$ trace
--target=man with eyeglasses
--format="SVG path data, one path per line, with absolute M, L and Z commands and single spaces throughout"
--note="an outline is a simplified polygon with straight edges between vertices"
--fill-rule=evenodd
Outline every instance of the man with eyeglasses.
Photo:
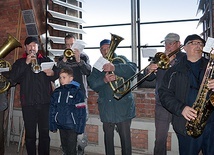
M 158 64 L 152 63 L 147 67 L 145 74 L 149 74 L 147 73 L 155 70 L 155 73 L 150 75 L 146 80 L 151 81 L 155 79 L 156 77 L 155 96 L 155 103 L 156 101 L 155 110 L 155 138 L 154 155 L 166 155 L 167 153 L 167 140 L 169 127 L 171 120 L 171 113 L 166 110 L 162 105 L 159 98 L 158 91 L 158 90 L 160 86 L 164 75 L 166 71 L 165 69 L 158 68 Z M 177 54 L 170 57 L 170 65 L 172 66 L 177 63 L 178 63 L 181 58 L 186 54 L 182 52 L 181 52 L 180 48 L 181 44 L 180 41 L 180 37 L 178 34 L 174 33 L 171 33 L 167 34 L 163 41 L 160 42 L 163 43 L 165 47 L 165 52 L 168 56 L 171 52 L 178 51 Z
M 167 70 L 163 79 L 161 86 L 158 91 L 161 103 L 168 111 L 172 113 L 172 124 L 177 136 L 179 145 L 179 155 L 198 155 L 201 150 L 204 155 L 214 155 L 214 113 L 211 114 L 208 120 L 204 130 L 202 134 L 197 138 L 187 135 L 186 125 L 187 121 L 196 119 L 197 115 L 197 111 L 192 108 L 198 94 L 204 76 L 208 61 L 206 58 L 202 57 L 202 51 L 206 41 L 199 36 L 195 34 L 186 37 L 184 44 L 184 49 L 186 52 L 186 56 L 183 57 L 180 62 Z M 214 79 L 209 79 L 207 86 L 212 91 L 214 87 Z

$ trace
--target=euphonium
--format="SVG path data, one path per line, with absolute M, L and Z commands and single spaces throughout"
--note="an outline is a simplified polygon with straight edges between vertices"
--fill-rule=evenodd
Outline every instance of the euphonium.
M 196 99 L 194 103 L 193 104 L 192 108 L 196 110 L 197 112 L 197 117 L 193 120 L 187 121 L 186 126 L 187 133 L 188 135 L 196 138 L 197 137 L 201 135 L 206 125 L 206 123 L 209 117 L 214 109 L 214 93 L 210 90 L 208 89 L 207 84 L 209 79 L 213 78 L 214 64 L 214 54 L 211 53 L 213 50 L 210 53 L 210 57 L 205 73 Z
M 114 52 L 118 45 L 123 39 L 123 38 L 117 35 L 113 34 L 111 34 L 111 40 L 108 53 L 106 53 L 108 54 L 104 57 L 108 60 L 113 63 L 114 61 L 118 61 L 125 64 L 126 62 L 125 60 L 119 57 L 114 57 Z M 117 90 L 116 89 L 119 85 L 121 85 L 125 81 L 123 77 L 120 77 L 116 76 L 116 80 L 108 83 L 110 84 L 110 85 L 113 91 L 115 92 L 114 95 L 115 96 L 122 94 L 130 87 L 130 83 L 128 83 L 121 88 Z M 114 74 L 113 71 L 112 73 Z M 114 91 L 116 90 L 116 92 Z
M 11 65 L 8 61 L 1 59 L 3 58 L 13 50 L 18 47 L 22 47 L 20 42 L 15 38 L 12 35 L 8 34 L 8 38 L 7 39 L 0 48 L 0 67 L 1 69 L 8 68 L 10 71 L 11 67 Z M 5 76 L 2 75 L 2 73 L 0 73 L 0 93 L 2 93 L 8 90 L 9 86 L 10 88 L 10 83 Z
M 70 58 L 74 57 L 74 51 L 71 49 L 65 49 L 64 52 L 64 56 L 68 59 L 72 59 Z

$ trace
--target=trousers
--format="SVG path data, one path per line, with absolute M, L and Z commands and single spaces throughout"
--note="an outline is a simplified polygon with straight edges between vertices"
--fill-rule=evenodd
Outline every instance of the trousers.
M 111 123 L 103 122 L 104 138 L 105 150 L 105 154 L 108 155 L 115 155 L 114 142 L 114 131 L 116 126 L 116 130 L 118 133 L 120 138 L 121 144 L 121 149 L 122 147 L 121 154 L 124 155 L 130 155 L 132 154 L 131 137 L 130 128 L 131 124 L 131 120 L 127 120 L 127 121 L 116 123 Z
M 0 111 L 0 155 L 4 155 L 5 148 L 4 147 L 4 111 Z
M 194 138 L 190 136 L 185 136 L 177 134 L 179 146 L 179 154 L 182 155 L 198 155 L 201 150 L 202 150 L 203 155 L 213 155 L 214 153 L 214 131 L 214 122 L 210 123 L 208 123 L 205 127 L 204 131 L 203 131 L 202 135 L 197 138 Z
M 26 147 L 28 155 L 36 155 L 36 145 L 37 135 L 36 137 L 37 131 L 37 126 L 38 128 L 38 134 L 39 132 L 38 141 L 38 154 L 41 155 L 49 155 L 50 151 L 50 146 L 49 127 L 49 104 L 45 105 L 42 105 L 24 106 L 22 108 L 23 117 L 26 135 L 25 136 Z
M 168 132 L 172 116 L 170 112 L 168 112 L 165 108 L 158 104 L 156 104 L 155 111 L 155 140 L 154 155 L 166 155 L 167 153 L 167 140 Z
M 77 145 L 77 132 L 76 134 L 75 130 L 65 130 L 61 129 L 59 130 L 60 132 L 60 136 L 62 148 L 64 155 L 76 155 L 77 153 L 76 147 Z

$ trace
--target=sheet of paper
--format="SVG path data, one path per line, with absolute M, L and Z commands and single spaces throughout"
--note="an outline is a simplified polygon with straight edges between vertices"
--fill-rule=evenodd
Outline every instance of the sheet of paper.
M 82 52 L 85 47 L 85 43 L 82 41 L 79 40 L 75 41 L 71 48 L 72 50 L 77 49 L 81 52 Z
M 5 67 L 7 68 L 0 68 L 0 73 L 3 72 L 9 71 L 9 67 Z
M 109 61 L 103 57 L 101 56 L 95 63 L 93 67 L 97 69 L 101 72 L 103 71 L 103 65 L 107 63 L 109 63 Z
M 214 38 L 208 37 L 208 38 L 205 45 L 203 49 L 204 52 L 209 53 L 210 53 L 211 50 L 214 49 Z
M 48 69 L 52 69 L 55 64 L 55 62 L 45 62 L 41 63 L 41 65 L 42 71 Z
M 61 87 L 60 86 L 60 84 L 59 79 L 56 79 L 54 82 L 55 88 Z

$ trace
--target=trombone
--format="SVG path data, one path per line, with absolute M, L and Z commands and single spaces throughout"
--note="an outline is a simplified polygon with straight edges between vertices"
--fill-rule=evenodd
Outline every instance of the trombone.
M 182 44 L 179 48 L 172 52 L 167 55 L 165 53 L 161 52 L 156 53 L 150 64 L 145 67 L 145 68 L 141 70 L 137 73 L 128 79 L 123 83 L 116 88 L 115 87 L 114 94 L 114 99 L 115 97 L 118 101 L 119 100 L 131 91 L 132 91 L 140 85 L 138 84 L 140 84 L 145 81 L 145 79 L 153 73 L 156 71 L 154 70 L 150 72 L 144 76 L 135 84 L 131 87 L 125 91 L 123 92 L 119 91 L 123 86 L 129 83 L 135 79 L 136 78 L 152 63 L 157 64 L 158 66 L 158 68 L 164 69 L 168 69 L 170 66 L 170 57 L 171 57 L 179 52 L 183 47 L 183 45 Z

